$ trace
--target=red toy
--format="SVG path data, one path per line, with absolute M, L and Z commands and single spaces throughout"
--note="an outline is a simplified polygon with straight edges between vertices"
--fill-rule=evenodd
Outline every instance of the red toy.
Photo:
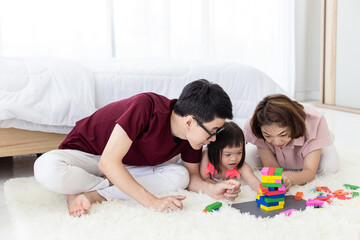
M 213 174 L 217 173 L 217 171 L 214 166 L 210 163 L 208 161 L 207 167 L 205 171 L 205 174 L 210 173 L 211 175 L 215 175 Z
M 239 181 L 240 179 L 240 174 L 235 168 L 233 169 L 228 169 L 226 173 L 226 177 L 229 177 L 231 179 L 236 177 Z

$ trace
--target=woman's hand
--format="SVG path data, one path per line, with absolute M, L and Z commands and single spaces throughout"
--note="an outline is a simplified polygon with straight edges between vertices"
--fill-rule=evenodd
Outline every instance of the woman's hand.
M 291 186 L 292 186 L 290 178 L 288 178 L 288 177 L 283 175 L 282 177 L 284 182 L 285 187 L 285 191 L 288 192 Z

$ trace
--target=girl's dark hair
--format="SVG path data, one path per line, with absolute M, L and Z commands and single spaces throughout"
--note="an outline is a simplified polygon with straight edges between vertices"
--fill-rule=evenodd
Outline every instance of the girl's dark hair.
M 257 106 L 250 122 L 251 128 L 253 133 L 257 138 L 265 140 L 261 130 L 261 126 L 266 125 L 276 124 L 280 127 L 289 127 L 290 133 L 290 138 L 296 138 L 300 137 L 304 135 L 306 131 L 306 126 L 305 122 L 306 116 L 303 105 L 297 102 L 292 100 L 288 97 L 284 95 L 280 94 L 275 94 L 273 95 L 266 96 L 263 100 L 259 102 Z
M 232 108 L 232 104 L 230 99 L 227 93 L 218 84 L 212 83 L 204 79 L 200 79 L 192 82 L 186 85 L 183 90 L 179 98 L 174 106 L 174 112 L 181 116 L 192 115 L 200 121 L 204 123 L 212 121 L 215 117 L 225 119 L 233 119 Z
M 242 146 L 242 157 L 237 167 L 238 170 L 243 164 L 245 159 L 245 139 L 244 134 L 242 130 L 236 123 L 232 122 L 225 122 L 223 126 L 224 128 L 216 137 L 216 141 L 212 142 L 208 145 L 208 155 L 209 161 L 215 168 L 220 173 L 220 164 L 222 152 L 225 147 L 238 147 Z

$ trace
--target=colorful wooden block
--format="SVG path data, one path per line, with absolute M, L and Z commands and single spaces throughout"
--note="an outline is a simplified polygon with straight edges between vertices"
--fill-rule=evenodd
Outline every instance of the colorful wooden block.
M 283 168 L 276 168 L 275 172 L 274 173 L 275 176 L 282 176 L 283 170 Z
M 264 167 L 263 169 L 262 167 L 261 174 L 262 175 L 269 175 L 267 174 L 269 169 L 268 167 Z
M 356 189 L 360 188 L 359 186 L 352 185 L 348 184 L 344 184 L 343 186 L 352 190 L 358 190 Z
M 297 192 L 294 198 L 296 199 L 294 200 L 301 200 L 303 196 L 303 192 Z
M 328 187 L 324 186 L 321 187 L 321 188 L 323 191 L 327 193 L 331 193 L 330 189 Z
M 266 211 L 271 211 L 280 209 L 284 208 L 284 202 L 281 202 L 278 206 L 274 206 L 268 207 L 261 205 L 260 208 Z
M 222 205 L 222 203 L 220 202 L 216 202 L 214 203 L 209 205 L 205 207 L 205 208 L 203 212 L 208 212 L 215 211 L 219 210 L 219 209 Z
M 306 206 L 314 206 L 316 205 L 320 207 L 323 206 L 324 202 L 324 201 L 314 199 L 310 199 L 306 202 Z
M 293 212 L 298 211 L 297 209 L 291 209 L 287 210 L 279 213 L 286 216 L 290 216 Z
M 268 203 L 260 200 L 256 200 L 258 207 L 262 205 L 263 206 L 270 207 L 274 206 L 278 206 L 279 204 L 279 202 L 274 202 Z
M 342 189 L 338 189 L 340 190 L 337 190 L 333 192 L 331 192 L 335 195 L 339 195 L 345 190 Z
M 267 183 L 263 182 L 262 185 L 264 187 L 281 187 L 282 185 L 282 183 Z
M 269 168 L 267 175 L 274 175 L 276 168 Z
M 282 174 L 283 168 L 268 168 L 266 167 L 261 170 L 261 183 L 259 187 L 259 191 L 261 194 L 256 195 L 256 200 L 257 206 L 266 211 L 270 211 L 284 208 L 285 192 L 285 188 L 283 183 Z

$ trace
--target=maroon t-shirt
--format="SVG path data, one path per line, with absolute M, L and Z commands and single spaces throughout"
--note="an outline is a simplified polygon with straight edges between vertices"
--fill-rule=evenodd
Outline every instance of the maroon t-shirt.
M 201 159 L 201 150 L 194 150 L 187 141 L 172 137 L 170 123 L 170 118 L 176 99 L 170 100 L 163 96 L 152 93 L 142 93 L 132 97 L 109 104 L 98 110 L 92 115 L 77 122 L 76 125 L 63 142 L 60 144 L 59 149 L 74 149 L 97 155 L 101 155 L 115 125 L 118 124 L 122 127 L 133 142 L 128 152 L 123 159 L 124 164 L 139 166 L 154 166 L 165 162 L 180 153 L 183 161 L 193 163 L 199 163 Z

